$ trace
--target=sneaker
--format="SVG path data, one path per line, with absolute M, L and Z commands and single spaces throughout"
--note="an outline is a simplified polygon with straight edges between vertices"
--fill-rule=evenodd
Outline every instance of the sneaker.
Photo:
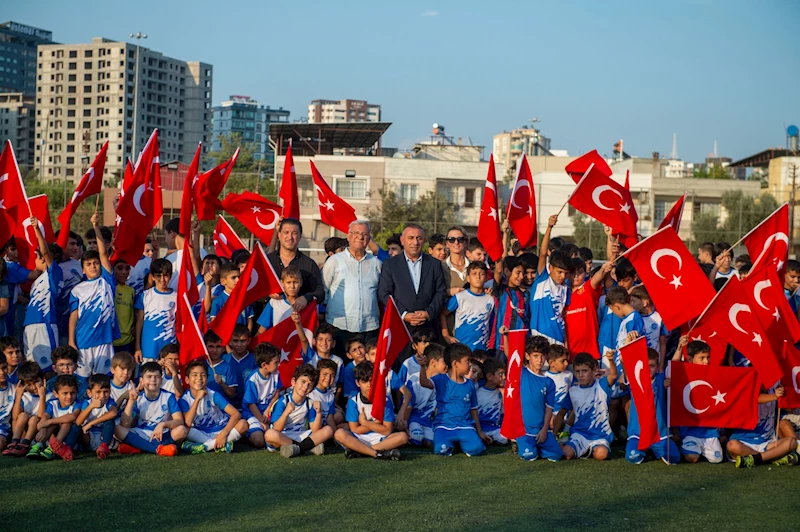
M 18 442 L 12 442 L 7 445 L 6 449 L 3 450 L 1 454 L 4 456 L 14 456 L 14 453 L 19 444 Z
M 35 460 L 42 459 L 41 453 L 44 449 L 43 443 L 35 442 L 29 449 L 25 456 L 29 459 Z
M 285 445 L 280 447 L 280 455 L 285 458 L 289 458 L 300 455 L 300 447 L 296 444 L 292 444 L 290 445 Z
M 118 447 L 118 453 L 126 455 L 131 455 L 140 454 L 141 450 L 137 448 L 125 443 L 121 443 Z
M 772 464 L 778 466 L 789 465 L 793 465 L 797 464 L 800 458 L 796 452 L 793 451 L 781 458 L 772 462 Z
M 30 448 L 30 444 L 19 443 L 9 454 L 12 456 L 19 457 L 26 456 Z
M 202 454 L 206 452 L 205 445 L 201 443 L 199 444 L 187 441 L 184 441 L 181 446 L 181 451 L 185 453 L 194 455 L 198 454 Z
M 752 455 L 748 456 L 737 456 L 735 460 L 735 468 L 751 468 L 755 466 L 755 461 Z
M 215 449 L 215 453 L 223 453 L 221 452 L 228 453 L 232 453 L 233 449 L 233 442 L 226 442 L 225 446 L 223 448 L 219 448 Z
M 378 459 L 396 461 L 400 461 L 401 457 L 400 451 L 396 449 L 393 449 L 388 451 L 377 451 L 375 458 Z
M 556 438 L 559 444 L 560 443 L 565 443 L 568 441 L 570 433 L 565 431 L 562 431 L 557 434 Z
M 360 453 L 350 449 L 345 449 L 345 458 L 348 459 L 355 459 L 361 457 Z
M 175 457 L 178 453 L 178 449 L 176 445 L 172 444 L 164 445 L 162 444 L 157 447 L 156 454 L 160 456 L 169 457 Z
M 59 441 L 52 435 L 49 441 L 49 445 L 55 453 L 65 461 L 71 461 L 74 457 L 72 449 L 64 443 Z
M 394 461 L 398 461 L 401 460 L 402 455 L 399 449 L 393 449 L 387 452 L 388 455 L 390 460 Z
M 40 452 L 39 456 L 44 459 L 47 460 L 53 460 L 56 456 L 56 454 L 50 446 L 48 446 Z
M 314 455 L 320 456 L 325 454 L 324 443 L 320 443 L 310 450 L 310 453 Z
M 98 448 L 96 451 L 96 454 L 99 459 L 105 459 L 110 455 L 110 451 L 109 447 L 107 443 L 103 442 Z

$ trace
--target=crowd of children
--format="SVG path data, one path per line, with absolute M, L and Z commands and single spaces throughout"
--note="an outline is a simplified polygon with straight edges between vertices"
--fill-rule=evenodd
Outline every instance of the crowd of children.
M 302 288 L 303 275 L 291 265 L 280 272 L 283 295 L 242 311 L 227 346 L 212 330 L 204 335 L 208 356 L 181 367 L 175 328 L 177 266 L 174 254 L 155 259 L 154 243 L 149 241 L 137 266 L 109 260 L 111 234 L 94 215 L 86 240 L 71 232 L 66 249 L 46 242 L 35 219 L 30 220 L 39 240 L 34 272 L 15 263 L 13 240 L 5 248 L 5 261 L 0 261 L 0 365 L 0 448 L 3 456 L 72 460 L 76 451 L 92 451 L 102 460 L 111 454 L 232 452 L 236 443 L 277 452 L 284 457 L 325 454 L 326 445 L 340 444 L 348 459 L 363 456 L 398 461 L 403 446 L 426 448 L 441 456 L 460 451 L 471 457 L 483 454 L 489 445 L 510 445 L 522 460 L 608 459 L 614 440 L 627 441 L 624 459 L 636 465 L 651 457 L 667 463 L 734 460 L 738 468 L 766 463 L 797 464 L 799 412 L 790 410 L 777 424 L 776 401 L 784 392 L 780 386 L 763 390 L 758 400 L 759 422 L 754 430 L 724 430 L 712 427 L 670 427 L 667 420 L 668 360 L 681 360 L 684 350 L 689 364 L 709 364 L 710 346 L 668 330 L 630 262 L 619 256 L 620 244 L 609 234 L 606 262 L 595 266 L 591 251 L 550 236 L 558 216 L 551 216 L 539 250 L 525 250 L 507 240 L 503 257 L 490 268 L 478 241 L 471 239 L 461 288 L 454 290 L 440 316 L 443 331 L 415 330 L 409 350 L 386 377 L 387 400 L 382 421 L 373 415 L 370 399 L 377 344 L 353 334 L 339 348 L 348 361 L 335 354 L 337 330 L 322 320 L 308 339 L 295 305 Z M 639 423 L 620 358 L 620 348 L 640 337 L 645 337 L 660 440 L 645 451 L 638 449 Z M 213 255 L 185 254 L 182 259 L 194 261 L 201 303 L 212 322 L 232 293 L 248 255 L 246 251 L 226 260 Z M 501 433 L 506 393 L 507 332 L 528 329 L 518 391 L 525 434 L 511 441 Z M 251 338 L 290 318 L 296 327 L 303 361 L 288 383 L 280 378 L 281 346 L 260 342 L 251 350 Z M 748 273 L 750 265 L 747 255 L 734 260 L 726 243 L 701 245 L 697 258 L 712 281 Z M 796 313 L 800 263 L 791 260 L 786 263 L 785 293 Z M 428 251 L 441 260 L 447 255 L 443 235 L 432 236 Z M 728 365 L 747 365 L 746 353 L 721 353 Z M 403 251 L 393 236 L 378 254 L 383 258 Z M 333 238 L 326 247 L 330 255 L 341 251 L 347 242 Z M 170 245 L 184 238 L 173 230 Z

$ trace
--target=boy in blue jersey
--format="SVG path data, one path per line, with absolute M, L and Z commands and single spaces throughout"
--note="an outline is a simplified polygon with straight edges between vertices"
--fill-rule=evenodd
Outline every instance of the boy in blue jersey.
M 477 400 L 477 393 L 473 382 L 466 378 L 471 369 L 470 358 L 471 350 L 463 344 L 450 344 L 445 349 L 444 356 L 448 369 L 448 373 L 434 374 L 435 369 L 428 366 L 427 371 L 420 372 L 420 385 L 426 388 L 434 389 L 437 407 L 433 425 L 434 431 L 434 453 L 450 457 L 456 443 L 460 444 L 461 450 L 469 456 L 477 456 L 484 453 L 486 449 L 485 444 L 491 443 L 491 438 L 482 431 L 478 415 Z
M 300 340 L 301 344 L 301 354 L 305 363 L 311 364 L 317 370 L 320 360 L 330 360 L 334 362 L 337 368 L 334 381 L 335 392 L 337 400 L 341 397 L 342 391 L 342 383 L 344 363 L 342 359 L 336 355 L 331 353 L 336 344 L 335 335 L 335 330 L 333 326 L 324 322 L 319 324 L 314 331 L 314 347 L 310 346 L 298 312 L 295 311 L 290 314 L 294 321 L 297 332 L 297 336 Z
M 553 412 L 558 413 L 563 407 L 571 385 L 574 379 L 573 373 L 567 369 L 569 364 L 569 351 L 563 346 L 555 344 L 550 346 L 549 351 L 546 355 L 549 369 L 543 374 L 554 382 L 555 392 L 553 408 Z M 569 427 L 559 426 L 555 423 L 556 416 L 552 417 L 551 427 L 559 440 L 567 441 L 569 433 Z
M 272 344 L 264 342 L 257 345 L 253 351 L 258 369 L 252 373 L 245 383 L 242 404 L 243 415 L 248 423 L 249 427 L 246 435 L 253 446 L 260 449 L 266 447 L 265 433 L 269 427 L 270 421 L 270 412 L 274 403 L 278 397 L 278 393 L 283 387 L 278 370 L 280 355 L 280 350 Z
M 208 367 L 202 359 L 196 359 L 187 364 L 186 371 L 189 387 L 179 401 L 188 433 L 186 439 L 181 448 L 185 453 L 198 454 L 210 451 L 232 453 L 234 442 L 238 441 L 248 430 L 248 423 L 242 417 L 241 413 L 220 394 L 208 388 Z
M 290 266 L 281 271 L 280 280 L 283 291 L 283 295 L 275 298 L 269 298 L 268 302 L 257 321 L 259 326 L 257 334 L 259 335 L 278 324 L 281 321 L 291 316 L 293 310 L 292 306 L 297 300 L 303 284 L 301 271 L 294 266 Z
M 659 367 L 664 367 L 666 358 L 666 344 L 669 333 L 658 311 L 654 308 L 652 300 L 643 284 L 633 287 L 630 293 L 631 304 L 634 308 L 641 316 L 643 320 L 645 333 L 648 347 L 655 350 L 659 353 Z
M 500 428 L 503 416 L 503 397 L 502 390 L 505 386 L 506 378 L 506 367 L 499 359 L 488 359 L 482 364 L 484 381 L 477 389 L 478 415 L 482 429 L 491 439 L 493 443 L 504 445 L 509 443 L 508 439 L 500 434 Z
M 550 345 L 547 339 L 541 336 L 532 336 L 526 341 L 524 358 L 527 365 L 521 370 L 519 387 L 520 401 L 525 434 L 516 439 L 518 455 L 524 460 L 532 461 L 542 457 L 551 461 L 557 461 L 563 457 L 563 453 L 553 433 L 550 429 L 553 415 L 553 406 L 555 402 L 555 385 L 552 379 L 546 377 L 543 368 L 546 358 L 549 354 Z
M 132 379 L 136 366 L 132 353 L 121 351 L 112 356 L 111 372 L 112 376 L 111 381 L 111 397 L 115 402 L 120 411 L 124 408 L 126 400 L 135 399 L 138 393 Z
M 37 426 L 44 411 L 40 413 L 39 408 L 40 403 L 46 404 L 47 394 L 43 377 L 40 367 L 35 362 L 26 361 L 21 363 L 17 372 L 19 380 L 15 388 L 14 404 L 12 408 L 12 428 L 11 441 L 3 452 L 3 456 L 26 456 L 31 446 L 31 442 L 36 435 L 38 430 Z
M 176 341 L 175 322 L 177 295 L 175 291 L 169 288 L 169 283 L 172 276 L 172 263 L 165 259 L 156 259 L 151 264 L 150 275 L 154 283 L 153 287 L 145 290 L 137 295 L 134 307 L 136 311 L 135 349 L 134 356 L 138 363 L 158 361 L 160 352 L 163 347 Z
M 38 363 L 44 372 L 51 371 L 52 362 L 50 354 L 58 345 L 59 336 L 58 325 L 59 316 L 56 307 L 57 301 L 63 281 L 63 272 L 59 265 L 62 254 L 61 248 L 56 244 L 48 244 L 45 240 L 38 220 L 32 216 L 29 220 L 36 234 L 39 248 L 36 250 L 35 269 L 43 273 L 33 282 L 30 292 L 30 299 L 26 309 L 24 321 L 24 345 L 26 358 Z
M 317 372 L 309 363 L 297 366 L 290 387 L 276 403 L 272 413 L 272 425 L 266 434 L 266 440 L 272 448 L 280 448 L 281 457 L 288 458 L 308 453 L 319 455 L 324 455 L 324 443 L 334 435 L 334 429 L 324 424 L 322 409 L 320 402 L 310 400 L 308 396 L 317 384 L 318 378 Z
M 345 348 L 346 356 L 352 361 L 344 367 L 342 375 L 343 389 L 343 395 L 346 400 L 357 394 L 359 388 L 357 384 L 354 371 L 357 366 L 365 361 L 366 357 L 366 347 L 364 341 L 361 336 L 355 335 L 348 339 L 345 343 Z
M 166 344 L 160 351 L 158 363 L 163 368 L 162 389 L 174 395 L 178 401 L 184 392 L 184 388 L 179 370 L 180 360 L 180 346 L 176 343 Z
M 417 329 L 412 335 L 412 339 L 411 344 L 413 355 L 403 362 L 397 376 L 403 384 L 412 376 L 418 374 L 426 362 L 426 358 L 424 354 L 426 349 L 434 339 L 433 331 L 429 329 Z
M 69 302 L 72 289 L 83 280 L 83 275 L 80 260 L 82 253 L 83 240 L 77 233 L 70 231 L 66 246 L 62 251 L 62 260 L 58 262 L 62 272 L 62 283 L 60 287 L 56 305 L 58 316 L 59 345 L 68 345 Z M 56 235 L 58 238 L 58 231 Z
M 574 414 L 574 421 L 567 443 L 561 446 L 565 459 L 579 458 L 588 455 L 597 460 L 605 460 L 608 456 L 613 435 L 609 421 L 609 401 L 611 385 L 617 381 L 618 375 L 616 366 L 613 362 L 615 351 L 606 351 L 604 356 L 609 363 L 607 374 L 598 379 L 596 375 L 598 367 L 597 361 L 589 354 L 581 353 L 576 356 L 573 362 L 573 370 L 578 384 L 571 386 L 563 407 L 558 414 L 558 424 L 563 423 L 564 416 L 571 410 Z
M 320 359 L 316 368 L 319 376 L 316 386 L 309 395 L 310 401 L 320 403 L 320 414 L 323 421 L 323 425 L 329 426 L 335 431 L 339 426 L 343 425 L 344 419 L 343 415 L 335 409 L 335 397 L 336 389 L 335 377 L 338 369 L 337 365 L 333 360 L 325 359 Z
M 0 338 L 0 353 L 5 359 L 7 366 L 6 370 L 8 382 L 12 385 L 16 385 L 19 381 L 17 370 L 23 359 L 21 348 L 19 341 L 14 336 L 4 336 Z
M 0 453 L 5 449 L 11 434 L 12 412 L 16 394 L 16 387 L 9 383 L 7 370 L 8 366 L 4 356 L 0 352 Z
M 177 443 L 184 439 L 188 433 L 180 407 L 174 395 L 161 389 L 162 381 L 162 367 L 156 362 L 148 362 L 141 366 L 141 380 L 142 390 L 135 400 L 128 401 L 120 417 L 120 424 L 115 427 L 115 436 L 121 443 L 118 451 L 122 454 L 138 454 L 142 451 L 169 457 L 174 456 L 178 453 Z
M 569 256 L 557 250 L 553 251 L 549 257 L 549 266 L 547 254 L 551 231 L 557 221 L 557 215 L 552 215 L 549 219 L 547 228 L 543 237 L 542 241 L 538 267 L 538 275 L 531 289 L 528 303 L 531 334 L 544 336 L 552 343 L 565 344 L 565 336 L 564 314 L 570 299 L 570 288 L 566 280 L 572 267 L 572 262 Z
M 385 408 L 383 422 L 379 422 L 372 414 L 372 405 L 369 401 L 373 371 L 373 364 L 365 360 L 355 367 L 355 377 L 359 392 L 348 399 L 345 419 L 349 428 L 339 428 L 334 435 L 335 440 L 345 448 L 345 458 L 356 458 L 362 455 L 378 459 L 397 460 L 401 459 L 400 447 L 408 442 L 408 435 L 404 432 L 393 432 L 393 424 L 395 420 L 395 414 L 388 401 Z
M 494 297 L 485 293 L 484 285 L 486 280 L 487 268 L 483 262 L 470 262 L 465 270 L 469 288 L 458 293 L 450 298 L 447 305 L 440 316 L 443 337 L 447 343 L 454 343 L 458 342 L 467 345 L 471 350 L 489 348 L 490 331 L 496 302 Z M 447 317 L 448 313 L 455 313 L 455 324 L 452 337 L 448 332 L 447 327 Z
M 26 456 L 30 459 L 41 459 L 52 460 L 56 455 L 67 461 L 71 461 L 73 457 L 73 447 L 76 445 L 81 429 L 73 424 L 79 412 L 77 397 L 77 381 L 73 375 L 61 375 L 56 380 L 53 397 L 48 399 L 46 405 L 40 401 L 38 405 L 38 416 L 40 420 L 37 425 L 38 430 L 30 449 Z
M 244 384 L 251 374 L 258 368 L 253 354 L 249 352 L 250 334 L 246 326 L 240 324 L 235 327 L 228 345 L 231 351 L 222 357 L 231 368 L 233 372 L 237 376 L 237 381 L 240 385 L 236 387 L 236 395 L 230 401 L 237 409 L 241 409 L 241 403 L 244 390 Z
M 396 430 L 407 430 L 409 437 L 409 441 L 412 445 L 433 448 L 433 419 L 436 406 L 435 394 L 433 389 L 423 387 L 420 383 L 419 371 L 408 376 L 402 389 L 403 402 L 398 414 L 395 426 Z M 430 344 L 425 347 L 422 359 L 422 369 L 430 368 L 434 374 L 446 373 L 447 369 L 444 359 L 444 348 L 437 344 Z
M 86 379 L 75 374 L 79 356 L 77 350 L 67 345 L 57 347 L 51 354 L 55 375 L 46 381 L 46 391 L 49 393 L 54 393 L 56 380 L 60 375 L 70 375 L 76 377 L 78 394 L 77 400 L 82 401 L 87 397 L 88 383 Z
M 628 428 L 628 438 L 626 446 L 626 460 L 633 464 L 640 464 L 646 460 L 648 450 L 652 452 L 656 458 L 661 460 L 668 465 L 677 464 L 680 460 L 680 452 L 677 446 L 669 436 L 669 431 L 667 415 L 667 389 L 670 383 L 659 363 L 659 353 L 654 349 L 648 347 L 648 359 L 650 382 L 653 391 L 658 430 L 660 439 L 645 450 L 638 449 L 640 433 L 636 404 L 635 399 L 631 399 Z
M 80 355 L 77 374 L 85 378 L 95 373 L 109 374 L 110 363 L 114 353 L 112 342 L 119 336 L 119 332 L 114 303 L 115 281 L 104 241 L 100 235 L 99 214 L 95 213 L 91 219 L 97 238 L 98 251 L 87 251 L 82 258 L 82 267 L 86 279 L 73 288 L 70 300 L 69 345 L 77 349 Z
M 223 287 L 223 291 L 213 298 L 208 316 L 209 323 L 215 318 L 229 298 L 232 291 L 239 281 L 240 277 L 240 272 L 239 267 L 233 262 L 222 265 L 220 269 L 220 283 Z M 248 306 L 238 315 L 236 323 L 246 325 L 248 330 L 252 330 L 253 314 L 252 306 Z
M 83 442 L 89 449 L 95 450 L 98 459 L 104 459 L 109 456 L 111 447 L 115 446 L 114 433 L 115 423 L 119 410 L 115 401 L 111 397 L 111 380 L 108 376 L 101 374 L 94 374 L 89 379 L 89 398 L 80 401 L 77 408 L 79 412 L 75 421 L 75 426 L 81 429 Z
M 209 368 L 213 375 L 208 384 L 209 389 L 223 394 L 226 400 L 231 401 L 237 396 L 239 384 L 238 376 L 230 365 L 223 357 L 226 348 L 221 344 L 221 339 L 214 331 L 210 330 L 204 334 L 204 340 L 209 357 L 207 363 Z

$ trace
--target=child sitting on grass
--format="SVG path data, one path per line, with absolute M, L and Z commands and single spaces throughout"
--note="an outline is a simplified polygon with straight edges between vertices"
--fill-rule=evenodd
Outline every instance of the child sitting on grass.
M 37 363 L 32 361 L 25 361 L 18 366 L 17 373 L 19 381 L 16 386 L 14 404 L 12 411 L 12 439 L 2 454 L 6 456 L 25 456 L 31 448 L 31 443 L 38 431 L 37 425 L 41 419 L 39 409 L 40 402 L 46 404 L 46 389 L 41 370 Z
M 114 436 L 115 421 L 119 411 L 116 402 L 111 397 L 111 380 L 108 376 L 101 374 L 94 374 L 89 379 L 89 398 L 82 401 L 78 407 L 79 412 L 74 424 L 82 429 L 82 440 L 91 450 L 95 450 L 98 458 L 103 459 L 108 457 L 111 447 L 116 447 Z

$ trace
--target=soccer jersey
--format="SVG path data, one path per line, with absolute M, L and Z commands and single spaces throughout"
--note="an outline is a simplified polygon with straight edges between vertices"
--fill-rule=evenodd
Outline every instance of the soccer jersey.
M 585 387 L 578 384 L 571 386 L 564 404 L 564 409 L 575 411 L 575 421 L 570 432 L 578 434 L 590 441 L 601 439 L 611 442 L 614 438 L 609 422 L 608 402 L 610 398 L 610 389 L 607 378 L 596 379 L 592 385 Z
M 320 410 L 323 421 L 323 426 L 327 425 L 327 416 L 335 413 L 335 386 L 332 386 L 326 391 L 321 390 L 315 387 L 309 395 L 309 399 L 313 402 L 316 401 L 320 403 Z
M 11 426 L 11 416 L 16 394 L 16 388 L 11 383 L 7 382 L 5 388 L 0 388 L 0 427 Z
M 170 421 L 173 415 L 181 411 L 177 401 L 174 395 L 163 390 L 159 390 L 158 396 L 153 399 L 148 398 L 146 394 L 140 394 L 136 400 L 133 414 L 137 419 L 136 424 L 136 428 L 151 430 L 155 428 L 159 423 Z
M 285 295 L 280 299 L 269 299 L 268 303 L 257 320 L 258 325 L 262 326 L 266 329 L 270 329 L 276 325 L 281 321 L 292 316 L 292 305 L 287 301 Z
M 299 403 L 295 403 L 292 396 L 293 394 L 291 388 L 279 398 L 274 407 L 271 418 L 273 428 L 276 421 L 282 416 L 286 409 L 289 402 L 292 402 L 294 409 L 288 416 L 282 432 L 301 432 L 309 429 L 309 424 L 316 420 L 316 412 L 311 405 L 311 401 L 307 398 L 303 400 Z
M 410 404 L 412 408 L 409 418 L 409 423 L 415 422 L 425 427 L 432 427 L 433 419 L 437 404 L 434 390 L 421 386 L 419 379 L 419 372 L 410 375 L 405 384 L 406 388 L 411 392 L 411 400 Z
M 140 342 L 143 360 L 158 360 L 160 351 L 164 346 L 176 342 L 175 329 L 175 323 L 177 296 L 175 291 L 161 292 L 152 287 L 139 294 L 134 305 L 136 310 L 144 312 L 144 317 Z
M 555 385 L 553 380 L 543 375 L 538 375 L 526 367 L 521 371 L 520 384 L 520 399 L 523 421 L 525 428 L 526 434 L 533 436 L 537 435 L 544 425 L 547 409 L 554 410 L 555 398 Z
M 304 355 L 304 362 L 310 364 L 316 369 L 317 369 L 319 361 L 324 359 L 312 348 L 309 347 L 308 351 Z M 336 373 L 334 381 L 337 384 L 341 384 L 343 376 L 344 361 L 336 355 L 330 354 L 329 359 L 334 361 L 336 363 L 337 367 Z
M 117 316 L 118 325 L 120 332 L 120 337 L 113 342 L 113 345 L 118 347 L 127 346 L 134 342 L 134 333 L 135 311 L 134 307 L 135 301 L 135 292 L 133 288 L 127 285 L 123 285 L 117 284 L 115 291 L 115 309 Z
M 91 280 L 83 281 L 73 288 L 70 300 L 70 312 L 78 311 L 78 319 L 75 329 L 76 344 L 79 349 L 86 349 L 112 343 L 114 339 L 119 338 L 119 332 L 114 303 L 114 293 L 115 281 L 113 275 L 101 267 L 101 276 Z
M 216 297 L 212 300 L 211 309 L 208 316 L 209 320 L 213 320 L 221 310 L 230 296 L 227 292 L 223 291 Z M 248 306 L 238 315 L 236 323 L 237 324 L 247 325 L 248 319 L 253 317 L 253 311 L 252 306 Z
M 345 415 L 345 420 L 349 423 L 359 423 L 360 412 L 363 412 L 368 421 L 378 423 L 378 420 L 372 416 L 372 404 L 359 392 L 348 400 Z M 384 414 L 384 422 L 395 422 L 395 414 L 389 403 L 386 404 Z
M 493 336 L 492 348 L 504 351 L 503 336 L 498 333 L 499 329 L 504 326 L 511 330 L 527 329 L 529 322 L 526 314 L 528 311 L 528 294 L 519 288 L 511 288 L 504 285 L 496 285 L 495 293 L 499 295 L 496 301 L 494 324 L 492 328 Z
M 22 410 L 30 415 L 38 415 L 38 410 L 40 401 L 40 397 L 29 392 L 23 392 L 21 399 L 21 404 Z M 45 401 L 52 399 L 52 394 L 46 394 Z
M 57 298 L 63 282 L 63 272 L 59 265 L 53 262 L 42 275 L 33 281 L 30 293 L 30 299 L 25 312 L 24 326 L 35 324 L 44 324 L 57 325 L 59 316 L 56 308 Z
M 209 377 L 207 386 L 209 390 L 212 390 L 225 396 L 225 393 L 219 384 L 216 383 L 215 375 L 221 377 L 223 383 L 232 388 L 237 388 L 239 384 L 238 376 L 232 366 L 231 366 L 224 358 L 215 364 L 212 364 L 207 361 L 208 373 Z
M 130 390 L 135 390 L 135 386 L 134 386 L 132 381 L 129 381 L 121 387 L 116 386 L 112 379 L 111 384 L 111 394 L 110 396 L 116 403 L 122 395 Z M 123 406 L 119 405 L 120 410 Z
M 565 371 L 557 373 L 549 371 L 546 371 L 544 375 L 553 381 L 555 388 L 555 395 L 553 407 L 554 412 L 558 412 L 563 406 L 573 380 L 573 373 L 569 371 Z
M 360 391 L 356 382 L 354 374 L 355 363 L 352 361 L 344 367 L 342 379 L 343 385 L 343 393 L 345 397 L 351 397 Z
M 477 409 L 477 393 L 473 382 L 467 378 L 464 383 L 458 383 L 450 378 L 448 374 L 439 374 L 430 379 L 434 386 L 437 408 L 433 425 L 435 429 L 440 428 L 449 429 L 474 428 L 474 421 L 471 415 L 471 409 Z
M 776 402 L 772 401 L 758 405 L 758 424 L 751 430 L 736 429 L 731 432 L 730 439 L 738 440 L 751 445 L 759 445 L 768 443 L 775 440 L 776 419 Z M 774 394 L 774 388 L 772 388 L 765 393 Z
M 207 393 L 200 399 L 193 422 L 193 427 L 204 432 L 209 433 L 217 432 L 222 429 L 228 424 L 230 417 L 225 410 L 229 404 L 223 395 L 212 390 L 206 390 Z M 184 414 L 188 413 L 192 406 L 196 400 L 193 396 L 191 388 L 184 393 L 179 402 L 179 406 Z
M 245 388 L 242 401 L 242 411 L 246 417 L 253 417 L 248 405 L 255 405 L 262 414 L 265 412 L 274 396 L 283 386 L 278 372 L 273 373 L 264 378 L 259 369 L 250 375 L 245 384 Z
M 86 393 L 88 389 L 88 383 L 87 379 L 77 375 L 72 374 L 76 380 L 78 384 L 76 400 L 80 402 L 87 397 Z M 45 385 L 46 391 L 49 394 L 55 392 L 55 384 L 58 376 L 54 376 L 47 380 Z
M 490 335 L 490 327 L 496 302 L 493 296 L 483 293 L 477 294 L 468 289 L 451 297 L 447 305 L 448 310 L 455 313 L 455 320 L 454 335 L 459 342 L 465 344 L 473 350 L 480 349 L 487 349 Z
M 597 316 L 595 312 L 601 292 L 600 286 L 595 290 L 588 280 L 581 287 L 571 292 L 570 301 L 566 308 L 565 321 L 565 327 L 571 358 L 578 353 L 584 352 L 590 354 L 596 359 L 600 359 L 600 353 L 598 347 L 599 326 Z
M 231 401 L 238 409 L 241 405 L 241 401 L 244 393 L 244 388 L 243 383 L 245 383 L 252 373 L 257 370 L 257 366 L 254 355 L 248 352 L 241 359 L 237 359 L 233 353 L 228 353 L 223 355 L 223 359 L 230 367 L 237 378 L 238 387 L 236 396 Z
M 660 438 L 662 439 L 668 437 L 667 410 L 667 397 L 666 388 L 664 387 L 665 373 L 658 373 L 652 378 L 651 383 L 655 404 L 658 429 Z M 632 393 L 632 398 L 627 428 L 628 436 L 640 436 L 640 427 L 636 405 L 635 397 Z
M 62 281 L 56 302 L 56 307 L 59 317 L 58 323 L 59 333 L 62 336 L 66 336 L 68 329 L 68 325 L 70 310 L 70 298 L 72 289 L 80 283 L 84 278 L 80 261 L 74 259 L 70 259 L 58 264 L 62 271 Z
M 664 324 L 660 314 L 656 311 L 654 311 L 647 315 L 642 315 L 646 339 L 648 347 L 657 351 L 660 351 L 660 338 L 668 336 L 669 332 Z
M 105 404 L 98 408 L 93 408 L 88 415 L 84 423 L 84 425 L 89 422 L 93 421 L 106 414 L 114 408 L 117 408 L 115 401 L 110 396 L 108 400 Z M 89 408 L 91 404 L 91 399 L 85 399 L 78 404 L 78 409 L 83 411 Z M 97 424 L 90 427 L 89 432 L 102 433 L 103 429 L 102 424 Z
M 162 382 L 161 389 L 175 395 L 177 400 L 177 395 L 176 391 L 175 382 L 173 378 L 168 376 L 165 373 L 162 378 Z
M 481 427 L 484 432 L 488 432 L 498 430 L 502 422 L 503 412 L 503 400 L 502 391 L 498 388 L 491 390 L 481 385 L 477 390 L 477 400 L 479 420 Z
M 563 312 L 570 302 L 570 288 L 565 284 L 556 284 L 547 271 L 537 277 L 531 288 L 531 295 L 529 299 L 529 311 L 531 335 L 543 335 L 550 340 L 561 344 L 565 343 L 565 336 Z
M 718 270 L 715 276 L 715 279 L 729 279 L 734 276 L 738 275 L 738 271 L 734 268 L 730 268 L 728 272 L 724 273 Z
M 409 380 L 412 376 L 416 375 L 418 376 L 421 370 L 421 367 L 419 363 L 416 359 L 416 355 L 413 355 L 407 359 L 403 362 L 399 371 L 398 376 L 400 382 L 404 383 Z
M 131 268 L 127 282 L 127 286 L 133 288 L 136 297 L 137 296 L 144 291 L 145 283 L 149 273 L 152 261 L 152 258 L 143 255 L 137 262 L 136 265 Z
M 66 406 L 62 406 L 57 398 L 48 400 L 46 407 L 46 414 L 50 416 L 51 419 L 71 414 L 78 408 L 79 403 L 75 401 L 71 404 Z

